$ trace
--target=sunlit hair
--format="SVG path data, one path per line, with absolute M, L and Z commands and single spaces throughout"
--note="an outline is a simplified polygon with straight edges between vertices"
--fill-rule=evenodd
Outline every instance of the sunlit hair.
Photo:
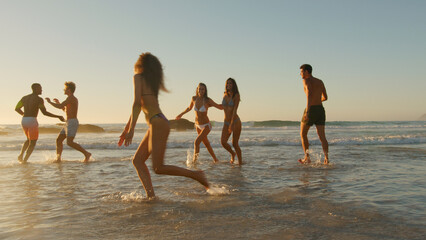
M 301 69 L 304 71 L 308 71 L 309 74 L 312 74 L 312 70 L 313 70 L 312 66 L 308 64 L 302 64 L 304 65 L 300 66 L 300 70 Z
M 207 86 L 203 83 L 199 83 L 199 84 L 196 89 L 196 96 L 199 96 L 200 97 L 198 93 L 198 90 L 200 86 L 203 86 L 205 89 L 205 93 L 203 97 L 204 99 L 208 99 L 208 97 Z
M 165 88 L 164 81 L 162 64 L 157 57 L 148 52 L 142 53 L 137 61 L 134 66 L 134 70 L 135 74 L 141 74 L 145 80 L 148 87 L 150 87 L 152 91 L 157 97 L 160 90 L 167 92 L 167 89 Z
M 38 83 L 33 83 L 31 86 L 32 91 L 35 92 L 37 89 L 38 88 L 42 86 Z
M 226 87 L 226 86 L 229 80 L 230 81 L 232 82 L 232 93 L 233 93 L 232 97 L 233 97 L 237 94 L 239 94 L 238 86 L 237 86 L 236 82 L 233 78 L 229 78 L 226 80 L 225 87 L 225 94 L 228 94 Z
M 66 88 L 70 89 L 71 92 L 74 93 L 76 88 L 76 86 L 74 82 L 65 82 L 65 84 L 64 84 Z

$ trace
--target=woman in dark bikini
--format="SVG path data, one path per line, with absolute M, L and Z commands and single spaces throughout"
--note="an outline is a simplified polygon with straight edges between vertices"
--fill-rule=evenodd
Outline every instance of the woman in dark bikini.
M 175 120 L 180 120 L 182 116 L 188 112 L 194 107 L 195 115 L 195 125 L 198 135 L 194 142 L 194 151 L 193 162 L 195 162 L 198 158 L 199 151 L 200 147 L 200 143 L 203 142 L 213 159 L 215 163 L 219 161 L 218 160 L 213 150 L 207 137 L 212 128 L 212 126 L 207 115 L 208 108 L 212 106 L 222 110 L 223 108 L 208 97 L 206 84 L 200 82 L 196 91 L 196 95 L 192 97 L 189 107 L 185 109 L 182 113 L 177 116 Z
M 149 170 L 145 163 L 149 156 L 152 155 L 152 163 L 155 173 L 159 174 L 188 177 L 197 181 L 201 184 L 208 190 L 209 186 L 207 179 L 202 171 L 193 171 L 164 163 L 164 156 L 166 148 L 167 140 L 170 130 L 169 122 L 159 108 L 158 97 L 159 90 L 165 90 L 163 79 L 163 70 L 160 61 L 153 55 L 149 53 L 143 53 L 135 64 L 134 69 L 134 99 L 132 113 L 128 122 L 120 137 L 118 145 L 125 144 L 125 146 L 131 145 L 136 123 L 139 115 L 142 109 L 149 127 L 133 158 L 133 164 L 135 167 L 149 199 L 154 198 L 155 195 L 151 180 Z
M 225 115 L 224 123 L 222 131 L 221 142 L 222 146 L 231 154 L 231 158 L 230 163 L 233 164 L 235 159 L 236 154 L 238 158 L 238 164 L 242 166 L 242 155 L 240 147 L 238 142 L 240 137 L 242 125 L 241 126 L 241 121 L 237 113 L 238 108 L 240 100 L 240 96 L 236 82 L 233 78 L 228 78 L 226 82 L 225 91 L 222 103 Z M 227 142 L 232 132 L 233 136 L 232 137 L 232 144 L 236 152 L 233 151 L 231 146 Z

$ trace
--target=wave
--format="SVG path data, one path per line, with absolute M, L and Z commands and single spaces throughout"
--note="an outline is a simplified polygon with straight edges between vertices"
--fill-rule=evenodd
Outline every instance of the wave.
M 78 128 L 78 133 L 102 133 L 106 131 L 101 127 L 95 125 L 87 124 L 80 124 Z M 49 127 L 51 126 L 43 126 L 39 127 L 39 133 L 44 134 L 57 134 L 61 131 L 64 126 L 64 124 L 57 124 L 57 126 Z
M 104 128 L 102 128 L 102 127 L 90 124 L 80 124 L 78 128 L 78 132 L 81 133 L 101 133 L 105 132 Z M 56 124 L 61 127 L 59 128 L 62 129 L 64 125 L 65 124 Z
M 343 128 L 346 129 L 375 129 L 379 128 L 388 129 L 394 129 L 405 128 L 409 129 L 418 128 L 426 128 L 426 121 L 330 121 L 326 123 L 326 128 L 335 129 Z M 275 128 L 279 129 L 288 128 L 300 128 L 300 121 L 268 120 L 266 121 L 253 121 L 243 122 L 242 125 L 243 129 L 254 130 L 271 129 Z M 79 132 L 86 133 L 121 133 L 126 125 L 124 124 L 99 124 L 95 125 L 89 124 L 80 124 Z M 10 124 L 6 125 L 0 125 L 0 136 L 8 136 L 18 134 L 22 134 L 22 130 L 20 124 Z M 47 124 L 41 124 L 39 128 L 41 133 L 56 134 L 62 129 L 63 125 Z M 178 123 L 172 126 L 172 131 L 183 131 L 181 130 L 192 131 L 194 128 L 192 122 L 188 121 L 188 123 Z M 138 123 L 136 126 L 136 131 L 146 131 L 149 127 L 144 123 Z M 221 129 L 223 122 L 211 121 L 214 129 Z
M 294 121 L 289 121 L 273 120 L 269 120 L 267 121 L 254 121 L 252 126 L 255 127 L 277 127 L 294 126 L 300 126 L 300 122 Z
M 399 127 L 411 128 L 426 127 L 426 121 L 330 121 L 326 123 L 326 127 L 334 127 L 357 128 L 375 128 L 379 127 L 390 128 L 401 128 Z M 300 127 L 300 121 L 293 121 L 271 120 L 265 121 L 254 121 L 246 122 L 246 126 L 251 127 L 259 128 L 260 127 Z
M 401 145 L 422 144 L 426 144 L 426 136 L 410 135 L 396 135 L 392 136 L 356 137 L 334 138 L 329 138 L 328 141 L 330 146 L 372 145 Z M 287 139 L 278 137 L 270 138 L 272 137 L 251 137 L 249 138 L 240 139 L 239 143 L 241 147 L 251 147 L 258 146 L 263 147 L 286 146 L 301 146 L 300 138 Z M 135 150 L 138 148 L 139 142 L 135 142 L 127 147 L 119 147 L 115 140 L 99 138 L 99 142 L 89 143 L 79 142 L 85 149 L 100 149 L 111 150 L 128 149 Z M 168 140 L 167 147 L 171 149 L 187 149 L 193 147 L 193 139 L 185 141 L 177 140 L 179 141 Z M 19 151 L 23 143 L 15 141 L 14 143 L 0 143 L 0 151 Z M 36 147 L 39 150 L 56 150 L 55 142 L 53 141 L 50 143 L 38 143 Z M 311 145 L 322 145 L 318 139 L 313 139 L 309 141 Z M 222 148 L 221 144 L 217 142 L 211 142 L 212 148 Z M 69 147 L 64 144 L 65 149 Z

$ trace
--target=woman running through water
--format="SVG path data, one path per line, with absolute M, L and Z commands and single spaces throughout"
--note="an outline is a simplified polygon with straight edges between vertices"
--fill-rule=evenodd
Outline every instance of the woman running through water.
M 150 53 L 142 53 L 134 66 L 134 100 L 132 109 L 132 113 L 126 126 L 122 133 L 118 144 L 120 145 L 124 142 L 125 146 L 129 146 L 132 142 L 136 123 L 142 109 L 149 127 L 133 158 L 133 163 L 144 188 L 149 199 L 155 198 L 155 195 L 151 180 L 149 170 L 145 163 L 149 156 L 152 155 L 152 161 L 154 172 L 159 174 L 190 177 L 202 184 L 208 191 L 209 185 L 203 171 L 193 171 L 175 166 L 164 164 L 164 158 L 168 136 L 170 131 L 169 121 L 161 112 L 158 101 L 158 94 L 160 89 L 166 91 L 163 78 L 163 69 L 159 59 Z
M 182 113 L 177 116 L 175 120 L 180 120 L 182 116 L 188 112 L 194 107 L 195 115 L 195 125 L 198 135 L 194 142 L 194 151 L 193 162 L 195 162 L 198 158 L 200 147 L 200 143 L 203 142 L 211 156 L 212 156 L 215 163 L 219 161 L 218 160 L 213 150 L 207 137 L 211 130 L 212 130 L 212 126 L 207 115 L 208 108 L 212 106 L 221 110 L 224 108 L 218 104 L 208 97 L 206 84 L 200 82 L 196 90 L 196 95 L 192 97 L 189 107 L 185 109 Z
M 241 121 L 237 113 L 238 108 L 240 100 L 240 96 L 236 82 L 233 78 L 228 78 L 226 82 L 224 95 L 222 103 L 225 115 L 224 123 L 222 131 L 221 142 L 222 146 L 231 154 L 231 158 L 230 163 L 233 164 L 235 159 L 236 154 L 238 158 L 238 164 L 242 166 L 242 155 L 240 147 L 238 142 L 240 137 L 242 125 L 241 126 Z M 232 132 L 233 136 L 232 137 L 232 144 L 235 150 L 235 153 L 227 142 Z

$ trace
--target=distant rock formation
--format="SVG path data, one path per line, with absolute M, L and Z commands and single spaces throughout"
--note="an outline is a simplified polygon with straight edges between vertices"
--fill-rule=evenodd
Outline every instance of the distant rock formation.
M 172 129 L 179 130 L 183 130 L 194 129 L 194 122 L 192 122 L 186 119 L 182 119 L 178 120 L 170 120 L 170 128 Z
M 101 133 L 106 131 L 101 127 L 95 125 L 87 124 L 80 124 L 77 132 L 80 133 Z M 61 128 L 49 127 L 40 127 L 40 133 L 59 133 L 59 132 L 65 124 L 60 124 L 56 124 Z
M 39 133 L 46 134 L 58 134 L 62 128 L 58 127 L 39 127 Z
M 426 114 L 424 114 L 417 120 L 422 121 L 426 121 Z
M 101 127 L 95 125 L 87 124 L 81 124 L 80 126 L 79 124 L 78 132 L 87 133 L 98 133 L 105 132 L 105 130 Z

